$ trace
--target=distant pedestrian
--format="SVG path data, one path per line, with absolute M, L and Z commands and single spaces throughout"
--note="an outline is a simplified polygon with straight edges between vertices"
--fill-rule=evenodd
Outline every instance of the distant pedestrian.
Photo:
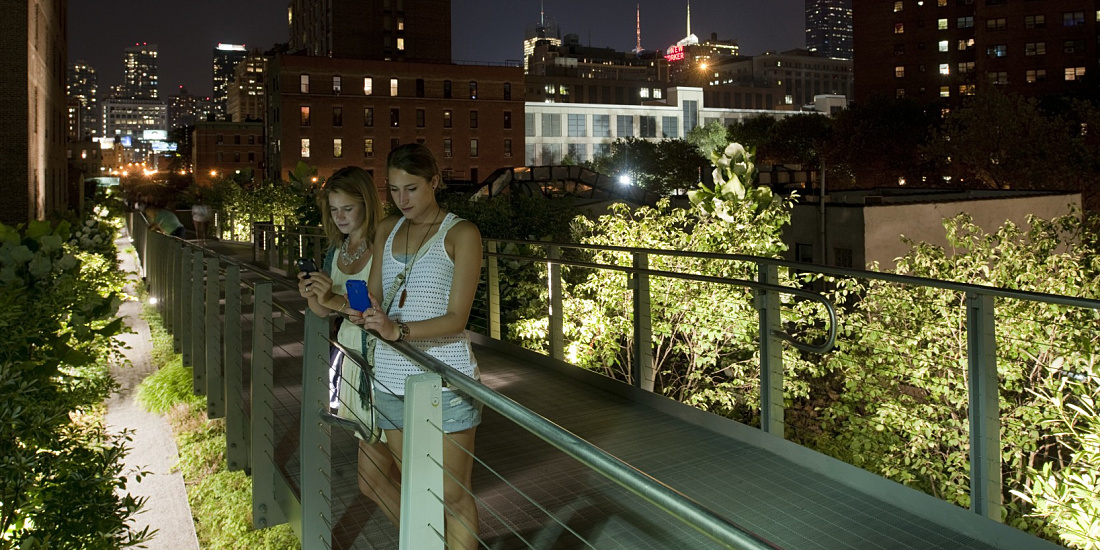
M 207 228 L 212 216 L 212 212 L 210 206 L 205 203 L 202 194 L 198 193 L 195 197 L 191 210 L 193 224 L 195 228 L 196 238 L 201 241 L 205 241 L 207 234 Z

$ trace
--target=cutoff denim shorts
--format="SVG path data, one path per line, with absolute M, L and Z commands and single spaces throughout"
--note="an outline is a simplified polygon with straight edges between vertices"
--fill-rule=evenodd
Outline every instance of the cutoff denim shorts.
M 443 426 L 443 432 L 448 433 L 459 432 L 481 424 L 483 404 L 474 400 L 464 393 L 443 388 L 441 396 L 444 406 L 442 414 Z M 375 415 L 377 426 L 384 430 L 403 429 L 404 398 L 381 390 L 376 387 L 374 394 Z

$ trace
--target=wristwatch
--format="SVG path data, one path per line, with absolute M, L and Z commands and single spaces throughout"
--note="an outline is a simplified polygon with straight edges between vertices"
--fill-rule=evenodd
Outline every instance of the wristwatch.
M 399 330 L 399 334 L 397 340 L 398 341 L 403 341 L 407 338 L 409 333 L 409 329 L 408 325 L 404 322 L 398 322 L 397 325 Z

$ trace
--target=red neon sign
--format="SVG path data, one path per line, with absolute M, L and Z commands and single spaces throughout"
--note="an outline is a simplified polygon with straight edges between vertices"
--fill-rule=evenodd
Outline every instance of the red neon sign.
M 671 62 L 676 61 L 682 61 L 685 57 L 683 46 L 677 45 L 669 48 L 668 53 L 664 56 L 666 60 Z

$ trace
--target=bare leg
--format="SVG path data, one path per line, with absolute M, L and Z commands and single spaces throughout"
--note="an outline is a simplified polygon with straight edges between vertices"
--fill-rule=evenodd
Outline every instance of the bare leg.
M 472 473 L 475 432 L 477 427 L 445 436 L 443 452 L 444 468 L 448 471 L 444 476 L 444 501 L 446 509 L 446 541 L 448 549 L 475 549 L 479 546 L 477 540 L 478 528 L 478 510 L 472 492 Z
M 397 430 L 386 430 L 387 443 L 377 442 L 369 445 L 360 440 L 359 445 L 358 470 L 358 482 L 360 491 L 377 504 L 394 525 L 399 525 L 400 505 L 400 474 L 399 465 L 402 440 L 401 432 Z

